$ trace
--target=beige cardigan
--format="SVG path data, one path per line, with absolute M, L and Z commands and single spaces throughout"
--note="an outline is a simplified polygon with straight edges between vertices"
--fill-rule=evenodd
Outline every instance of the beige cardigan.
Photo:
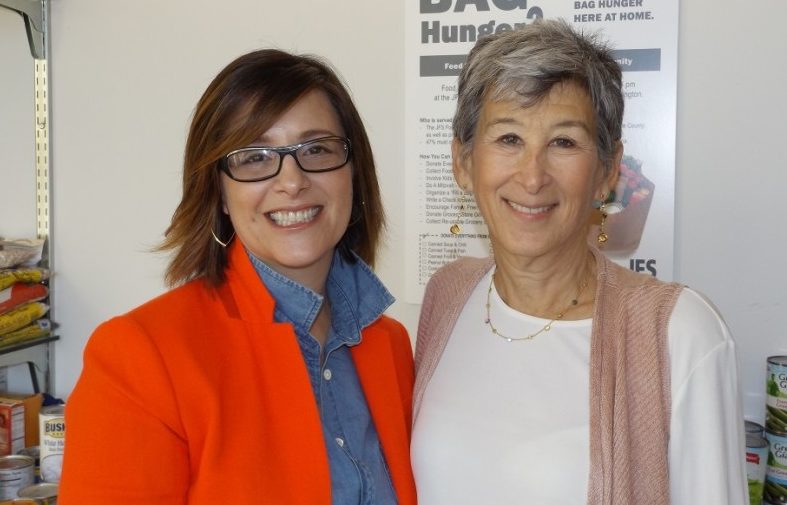
M 636 274 L 611 262 L 601 253 L 594 249 L 597 267 L 596 305 L 593 320 L 590 357 L 590 469 L 587 505 L 669 505 L 668 451 L 671 398 L 667 330 L 669 319 L 682 287 L 675 283 L 664 283 L 644 274 Z M 435 370 L 458 317 L 471 293 L 485 273 L 493 266 L 493 259 L 462 258 L 436 271 L 427 286 L 419 323 L 415 355 L 416 376 L 413 420 L 417 418 L 425 388 Z

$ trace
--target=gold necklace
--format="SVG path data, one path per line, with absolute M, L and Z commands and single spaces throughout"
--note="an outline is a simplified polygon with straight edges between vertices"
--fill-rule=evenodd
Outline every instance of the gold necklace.
M 578 304 L 578 301 L 582 293 L 587 286 L 588 282 L 587 279 L 579 286 L 576 297 L 572 299 L 568 305 L 543 327 L 534 333 L 519 337 L 510 337 L 500 332 L 494 325 L 491 318 L 490 309 L 490 303 L 491 293 L 493 286 L 495 272 L 491 277 L 486 300 L 486 313 L 485 324 L 489 325 L 492 333 L 504 339 L 509 342 L 516 341 L 531 340 L 542 333 L 550 331 L 553 323 L 562 319 L 567 311 Z

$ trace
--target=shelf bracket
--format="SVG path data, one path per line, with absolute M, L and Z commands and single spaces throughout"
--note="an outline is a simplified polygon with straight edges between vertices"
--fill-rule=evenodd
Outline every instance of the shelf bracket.
M 35 130 L 36 202 L 36 225 L 37 237 L 46 239 L 42 253 L 42 265 L 52 269 L 52 231 L 49 213 L 50 203 L 50 161 L 49 157 L 50 143 L 49 91 L 50 87 L 48 57 L 50 19 L 49 14 L 49 0 L 0 0 L 0 7 L 9 9 L 20 14 L 25 24 L 30 50 L 34 60 Z M 52 360 L 50 344 L 59 337 L 51 336 L 0 349 L 0 367 L 27 363 L 31 377 L 33 389 L 37 392 L 41 390 L 48 391 L 53 384 L 51 364 Z M 50 279 L 49 288 L 50 305 L 54 294 L 53 283 Z
M 4 7 L 17 12 L 23 17 L 25 25 L 31 53 L 34 59 L 46 59 L 47 57 L 45 34 L 46 12 L 46 0 L 0 0 L 0 7 Z

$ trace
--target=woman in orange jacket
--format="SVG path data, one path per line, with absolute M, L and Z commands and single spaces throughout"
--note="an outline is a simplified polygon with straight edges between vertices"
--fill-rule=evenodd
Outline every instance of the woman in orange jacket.
M 86 346 L 83 372 L 65 407 L 68 430 L 59 504 L 120 504 L 415 504 L 415 490 L 408 460 L 413 376 L 410 340 L 402 325 L 382 314 L 394 300 L 367 265 L 372 265 L 384 218 L 369 140 L 348 92 L 326 62 L 271 49 L 240 56 L 218 74 L 197 104 L 186 145 L 182 197 L 161 249 L 174 251 L 166 280 L 176 288 L 98 327 Z

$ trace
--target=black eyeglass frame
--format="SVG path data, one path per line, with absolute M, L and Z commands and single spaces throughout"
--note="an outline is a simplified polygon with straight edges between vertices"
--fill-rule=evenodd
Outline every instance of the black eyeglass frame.
M 279 147 L 257 146 L 250 146 L 234 150 L 223 156 L 219 161 L 219 168 L 232 179 L 239 182 L 258 182 L 270 179 L 277 176 L 281 170 L 285 156 L 291 155 L 300 169 L 305 172 L 310 173 L 322 173 L 336 170 L 345 166 L 350 160 L 352 153 L 352 146 L 349 138 L 340 136 L 327 136 L 313 139 L 297 144 Z M 279 162 L 276 171 L 270 175 L 253 179 L 237 179 L 231 172 L 229 165 L 229 158 L 235 154 L 250 151 L 262 150 L 262 149 L 274 152 L 279 154 Z M 320 169 L 307 169 L 301 163 L 296 153 L 305 146 L 325 140 L 341 140 L 345 145 L 345 160 L 339 165 L 328 168 Z

